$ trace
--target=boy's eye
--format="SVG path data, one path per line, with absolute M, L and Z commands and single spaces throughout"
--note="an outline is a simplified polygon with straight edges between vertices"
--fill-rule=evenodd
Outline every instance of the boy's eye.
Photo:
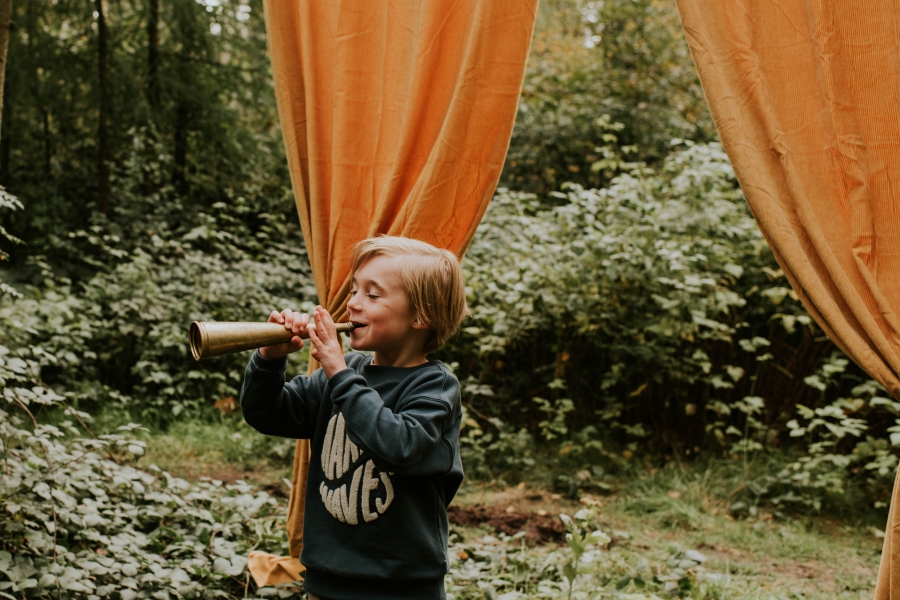
M 367 293 L 367 298 L 368 297 L 372 299 L 378 298 L 379 297 L 375 294 L 370 294 L 372 293 L 368 294 Z

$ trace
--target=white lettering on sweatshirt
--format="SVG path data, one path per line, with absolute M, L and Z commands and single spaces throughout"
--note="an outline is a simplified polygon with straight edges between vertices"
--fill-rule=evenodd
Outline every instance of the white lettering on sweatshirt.
M 338 480 L 355 468 L 349 488 L 346 483 L 335 489 L 329 488 L 323 480 L 319 489 L 322 501 L 328 511 L 334 518 L 351 525 L 359 524 L 358 514 L 361 509 L 364 522 L 372 522 L 387 511 L 394 498 L 394 492 L 389 473 L 380 472 L 375 476 L 376 467 L 372 460 L 362 460 L 364 451 L 353 443 L 346 434 L 345 419 L 340 413 L 331 418 L 327 427 L 321 455 L 321 464 L 326 480 L 331 481 Z M 374 497 L 375 511 L 372 510 L 372 493 L 378 490 L 379 484 L 384 484 L 386 498 Z

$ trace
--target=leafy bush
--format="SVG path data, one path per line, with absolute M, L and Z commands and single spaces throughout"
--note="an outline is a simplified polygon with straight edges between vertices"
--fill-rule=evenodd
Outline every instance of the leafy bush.
M 100 219 L 90 229 L 72 231 L 64 238 L 53 238 L 54 252 L 70 256 L 65 267 L 49 264 L 45 257 L 33 256 L 28 265 L 11 273 L 21 280 L 19 297 L 0 302 L 0 318 L 9 346 L 38 346 L 47 352 L 41 360 L 47 382 L 81 408 L 94 411 L 110 402 L 122 404 L 143 421 L 162 425 L 186 411 L 194 416 L 211 411 L 216 399 L 237 395 L 248 355 L 234 355 L 196 363 L 190 355 L 186 329 L 192 320 L 264 321 L 273 308 L 310 306 L 316 296 L 298 225 L 287 221 L 285 215 L 261 212 L 242 196 L 213 206 L 211 211 L 187 210 L 177 202 L 171 202 L 163 185 L 153 197 L 133 193 L 123 205 L 121 223 Z M 140 170 L 139 162 L 123 168 Z M 136 141 L 151 143 L 136 133 Z
M 0 384 L 5 402 L 0 411 L 0 455 L 3 473 L 0 483 L 0 592 L 7 598 L 82 598 L 113 597 L 125 599 L 168 597 L 214 597 L 246 595 L 249 581 L 245 572 L 245 556 L 250 547 L 280 552 L 284 542 L 281 524 L 283 509 L 271 497 L 241 482 L 231 486 L 212 481 L 191 484 L 162 472 L 141 470 L 133 465 L 145 445 L 131 435 L 137 425 L 122 426 L 119 433 L 95 436 L 89 432 L 90 415 L 75 409 L 41 381 L 41 363 L 56 358 L 40 347 L 0 348 Z M 57 427 L 38 420 L 47 407 L 62 411 L 67 418 Z
M 754 482 L 753 502 L 766 498 L 818 508 L 842 495 L 863 493 L 882 507 L 889 497 L 898 452 L 886 438 L 900 428 L 895 422 L 897 406 L 858 369 L 850 365 L 818 329 L 790 289 L 747 208 L 725 154 L 718 144 L 685 144 L 674 151 L 659 170 L 638 165 L 603 189 L 587 190 L 572 184 L 556 195 L 559 206 L 549 207 L 533 195 L 500 190 L 469 249 L 466 265 L 473 317 L 446 353 L 458 362 L 468 411 L 462 441 L 468 470 L 484 476 L 540 477 L 550 466 L 556 483 L 574 497 L 580 489 L 603 489 L 608 473 L 625 467 L 635 454 L 690 455 L 706 451 L 742 459 L 748 482 L 757 479 L 745 469 L 751 456 L 776 450 L 794 457 L 779 476 Z
M 604 187 L 610 180 L 609 141 L 616 138 L 627 148 L 629 156 L 655 165 L 667 156 L 671 138 L 685 138 L 700 142 L 714 140 L 716 136 L 675 5 L 651 0 L 548 0 L 540 4 L 516 122 L 500 184 L 515 190 L 539 193 L 542 201 L 565 182 L 575 182 L 586 187 Z
M 814 408 L 798 404 L 795 417 L 785 424 L 791 438 L 801 441 L 800 449 L 784 467 L 774 473 L 754 478 L 758 497 L 769 499 L 777 505 L 804 510 L 820 511 L 825 507 L 833 511 L 854 512 L 854 507 L 861 505 L 885 509 L 889 504 L 898 463 L 898 447 L 900 443 L 900 404 L 891 398 L 880 384 L 871 379 L 853 387 L 847 395 L 831 400 L 825 395 L 827 391 L 846 392 L 838 386 L 838 378 L 848 369 L 849 360 L 836 353 L 827 359 L 816 373 L 806 378 L 807 385 L 821 392 L 821 399 Z
M 215 399 L 237 395 L 248 356 L 235 355 L 198 363 L 190 356 L 186 328 L 192 320 L 263 321 L 273 307 L 298 306 L 297 295 L 311 297 L 298 274 L 283 263 L 258 261 L 245 258 L 230 263 L 217 255 L 187 248 L 174 256 L 152 256 L 138 249 L 129 260 L 108 273 L 97 275 L 77 290 L 72 284 L 57 285 L 47 280 L 42 288 L 30 288 L 24 297 L 0 307 L 0 319 L 17 343 L 38 345 L 54 357 L 41 359 L 48 372 L 48 381 L 72 397 L 80 407 L 94 409 L 108 401 L 127 402 L 130 410 L 154 422 L 167 422 L 187 409 L 195 415 L 210 409 Z M 291 280 L 301 284 L 292 290 Z
M 466 256 L 473 318 L 453 348 L 461 370 L 493 393 L 474 398 L 479 412 L 541 433 L 545 440 L 565 433 L 574 421 L 630 428 L 630 438 L 640 438 L 653 431 L 660 446 L 716 446 L 720 437 L 727 448 L 727 422 L 716 425 L 719 415 L 734 408 L 739 434 L 745 424 L 738 404 L 747 396 L 761 396 L 759 371 L 769 366 L 755 360 L 775 342 L 794 341 L 814 333 L 810 318 L 789 291 L 744 202 L 725 153 L 718 144 L 690 145 L 672 154 L 659 171 L 641 167 L 615 178 L 607 189 L 588 190 L 575 186 L 556 194 L 562 205 L 547 209 L 532 195 L 500 190 Z

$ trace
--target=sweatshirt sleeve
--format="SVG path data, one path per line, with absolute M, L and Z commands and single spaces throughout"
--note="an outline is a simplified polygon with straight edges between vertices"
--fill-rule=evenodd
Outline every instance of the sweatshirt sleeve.
M 307 439 L 312 436 L 315 420 L 313 412 L 318 406 L 318 400 L 321 396 L 321 388 L 318 384 L 317 377 L 321 372 L 314 373 L 312 377 L 298 376 L 285 384 L 285 372 L 287 359 L 269 360 L 262 357 L 257 351 L 252 356 L 246 370 L 241 392 L 241 409 L 245 421 L 259 432 L 268 435 L 297 439 Z
M 446 397 L 445 388 L 447 376 L 443 373 L 414 387 L 393 410 L 387 407 L 377 392 L 368 386 L 362 376 L 348 368 L 332 376 L 328 383 L 331 389 L 330 398 L 343 415 L 351 440 L 372 455 L 379 468 L 405 475 L 436 475 L 446 473 L 452 466 L 453 453 L 449 446 L 446 452 L 433 452 L 437 448 L 446 444 L 442 433 L 451 413 L 451 401 Z

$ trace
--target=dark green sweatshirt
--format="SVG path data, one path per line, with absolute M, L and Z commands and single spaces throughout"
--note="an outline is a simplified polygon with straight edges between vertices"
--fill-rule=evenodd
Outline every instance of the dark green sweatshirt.
M 446 509 L 464 478 L 458 444 L 461 417 L 459 381 L 439 360 L 410 368 L 375 366 L 372 357 L 352 352 L 345 356 L 348 368 L 327 379 L 321 368 L 309 376 L 298 376 L 285 384 L 286 360 L 268 361 L 256 352 L 247 368 L 240 398 L 244 420 L 263 434 L 311 440 L 311 455 L 304 521 L 304 545 L 300 559 L 306 568 L 304 588 L 328 600 L 395 598 L 445 598 L 443 578 L 447 571 L 448 523 Z

